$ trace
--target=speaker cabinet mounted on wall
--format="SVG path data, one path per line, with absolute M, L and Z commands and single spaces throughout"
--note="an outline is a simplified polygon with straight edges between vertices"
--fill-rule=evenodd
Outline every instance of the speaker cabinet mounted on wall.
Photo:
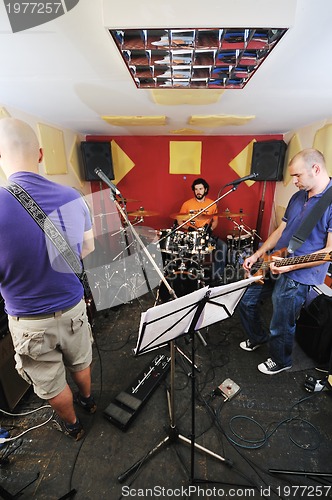
M 283 178 L 283 173 L 284 163 L 287 146 L 283 140 L 272 140 L 270 141 L 254 142 L 251 169 L 251 173 L 256 173 L 259 175 L 255 179 L 255 181 L 281 181 Z
M 99 176 L 95 172 L 95 168 L 100 168 L 107 177 L 111 180 L 115 179 L 114 175 L 112 157 L 111 145 L 110 142 L 106 142 L 98 141 L 94 142 L 84 141 L 81 144 L 81 148 L 83 160 L 85 175 L 85 180 L 88 181 L 100 180 Z

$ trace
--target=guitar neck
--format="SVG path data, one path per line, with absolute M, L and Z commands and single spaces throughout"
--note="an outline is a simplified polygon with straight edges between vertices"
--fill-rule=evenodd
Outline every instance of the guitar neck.
M 283 258 L 284 259 L 274 261 L 274 263 L 276 267 L 280 267 L 290 265 L 308 263 L 318 261 L 324 261 L 324 260 L 328 261 L 332 260 L 332 252 L 328 253 L 324 253 L 310 254 L 306 255 L 293 257 Z

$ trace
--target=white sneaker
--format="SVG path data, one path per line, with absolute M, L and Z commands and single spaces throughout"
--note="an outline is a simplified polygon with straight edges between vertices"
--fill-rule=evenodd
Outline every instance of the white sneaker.
M 283 366 L 276 363 L 270 358 L 268 358 L 265 362 L 258 365 L 258 370 L 264 374 L 273 375 L 289 369 L 292 368 L 292 365 L 288 366 Z

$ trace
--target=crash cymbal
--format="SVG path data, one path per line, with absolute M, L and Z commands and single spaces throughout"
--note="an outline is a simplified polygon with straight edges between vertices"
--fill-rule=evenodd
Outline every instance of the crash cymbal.
M 186 220 L 190 218 L 196 214 L 189 214 L 179 213 L 177 214 L 172 214 L 169 216 L 173 219 L 184 220 Z M 209 220 L 217 214 L 211 215 L 203 214 L 197 215 L 196 219 L 201 219 Z
M 224 218 L 227 217 L 238 217 L 247 216 L 250 214 L 246 214 L 242 212 L 236 213 L 234 213 L 227 211 L 223 212 L 222 212 L 217 216 L 220 217 Z
M 141 200 L 126 198 L 124 198 L 124 201 L 125 203 L 130 202 L 141 202 Z
M 128 212 L 128 215 L 137 217 L 141 217 L 156 216 L 160 214 L 158 212 L 143 210 L 136 210 L 138 211 Z

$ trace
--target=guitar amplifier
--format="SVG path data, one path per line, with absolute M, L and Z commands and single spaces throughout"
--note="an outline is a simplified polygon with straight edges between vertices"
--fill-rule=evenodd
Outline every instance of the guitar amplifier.
M 12 411 L 29 388 L 30 386 L 25 380 L 20 377 L 15 368 L 14 351 L 11 335 L 7 333 L 0 341 L 0 408 L 8 411 Z

